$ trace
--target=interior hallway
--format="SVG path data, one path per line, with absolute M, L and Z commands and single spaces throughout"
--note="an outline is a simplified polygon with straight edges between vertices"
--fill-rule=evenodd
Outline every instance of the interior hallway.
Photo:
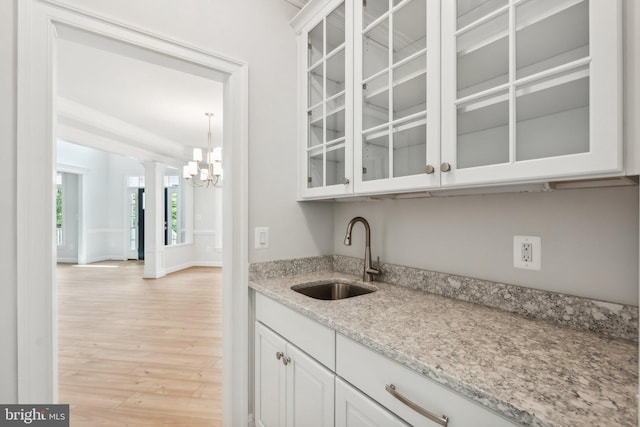
M 70 403 L 70 421 L 72 426 L 176 426 L 209 427 L 222 425 L 222 268 L 191 268 L 154 280 L 142 280 L 143 263 L 136 261 L 122 262 L 105 262 L 82 266 L 59 264 L 57 270 L 58 277 L 59 403 Z

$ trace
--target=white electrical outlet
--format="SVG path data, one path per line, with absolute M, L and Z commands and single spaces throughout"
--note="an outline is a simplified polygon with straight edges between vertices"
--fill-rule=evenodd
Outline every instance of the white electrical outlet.
M 515 268 L 519 268 L 531 270 L 541 270 L 541 238 L 537 236 L 514 236 L 513 251 L 513 263 Z

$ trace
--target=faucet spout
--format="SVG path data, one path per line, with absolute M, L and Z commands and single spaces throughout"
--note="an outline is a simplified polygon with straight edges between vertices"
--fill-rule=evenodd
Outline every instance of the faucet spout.
M 365 251 L 364 262 L 363 281 L 368 282 L 373 281 L 375 275 L 381 274 L 379 267 L 379 260 L 377 268 L 373 268 L 372 262 L 370 240 L 370 227 L 368 221 L 362 217 L 354 217 L 348 224 L 344 241 L 344 245 L 351 246 L 351 237 L 353 225 L 358 222 L 362 223 L 365 228 Z

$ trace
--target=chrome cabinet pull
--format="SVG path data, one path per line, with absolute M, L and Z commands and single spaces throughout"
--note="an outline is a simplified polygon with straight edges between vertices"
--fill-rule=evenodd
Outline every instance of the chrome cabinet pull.
M 281 360 L 284 355 L 284 353 L 282 352 L 277 352 L 276 354 L 276 358 L 277 360 Z
M 451 169 L 451 165 L 449 163 L 445 162 L 444 161 L 441 165 L 441 171 L 444 172 L 449 172 Z
M 438 416 L 431 412 L 421 407 L 404 396 L 396 391 L 396 387 L 392 384 L 388 385 L 385 385 L 385 390 L 389 393 L 395 398 L 407 406 L 430 420 L 435 422 L 444 427 L 446 427 L 448 423 L 448 417 L 443 415 L 444 416 Z
M 435 172 L 435 168 L 432 165 L 428 164 L 427 164 L 425 168 L 425 173 L 428 174 L 433 174 Z
M 290 357 L 284 357 L 283 359 L 283 363 L 285 366 L 289 364 L 291 361 Z

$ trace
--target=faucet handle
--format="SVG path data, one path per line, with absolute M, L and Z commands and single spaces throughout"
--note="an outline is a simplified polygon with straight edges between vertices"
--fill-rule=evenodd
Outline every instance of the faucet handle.
M 380 268 L 380 258 L 378 255 L 377 260 L 376 268 L 372 267 L 366 269 L 366 273 L 374 275 L 378 275 L 382 273 L 381 269 Z

